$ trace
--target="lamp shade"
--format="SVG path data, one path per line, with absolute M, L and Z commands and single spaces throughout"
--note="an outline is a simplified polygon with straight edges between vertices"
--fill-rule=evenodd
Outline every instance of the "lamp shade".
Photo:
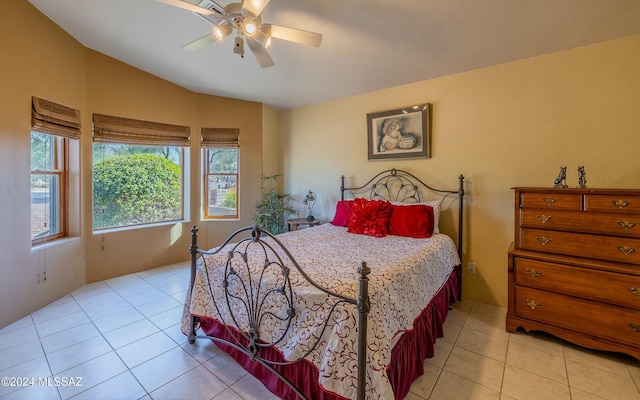
M 258 31 L 258 27 L 254 19 L 249 18 L 245 18 L 244 22 L 243 23 L 243 31 L 245 35 L 249 37 L 253 37 L 256 33 Z
M 231 33 L 233 28 L 232 27 L 228 22 L 224 21 L 222 21 L 214 26 L 213 30 L 213 34 L 216 39 L 220 41 L 224 39 Z

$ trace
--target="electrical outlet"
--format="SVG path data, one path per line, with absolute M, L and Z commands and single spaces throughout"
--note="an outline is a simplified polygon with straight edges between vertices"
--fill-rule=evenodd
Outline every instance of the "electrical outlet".
M 474 274 L 478 273 L 477 272 L 477 267 L 475 262 L 469 261 L 468 264 L 468 272 Z

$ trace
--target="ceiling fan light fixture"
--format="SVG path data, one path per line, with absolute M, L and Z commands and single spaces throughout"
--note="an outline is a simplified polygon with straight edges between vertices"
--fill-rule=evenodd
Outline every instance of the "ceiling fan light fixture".
M 245 35 L 249 37 L 253 37 L 256 33 L 258 30 L 255 20 L 247 18 L 246 17 L 243 23 L 243 31 Z
M 250 13 L 245 12 L 244 16 L 240 20 L 239 28 L 242 28 L 243 34 L 247 37 L 251 37 L 255 36 L 260 29 L 262 25 L 260 16 L 256 16 Z
M 254 39 L 260 43 L 264 48 L 268 48 L 269 47 L 271 43 L 271 39 L 270 35 L 268 35 L 262 27 L 256 33 Z
M 235 3 L 229 3 L 223 8 L 214 0 L 195 0 L 199 4 L 195 5 L 189 0 L 156 0 L 164 3 L 193 12 L 213 25 L 212 32 L 181 47 L 187 50 L 196 50 L 216 41 L 222 41 L 233 32 L 237 33 L 234 42 L 233 52 L 243 57 L 245 42 L 262 68 L 266 68 L 276 65 L 267 50 L 271 43 L 272 38 L 279 39 L 310 46 L 319 47 L 322 41 L 322 34 L 295 28 L 290 28 L 277 25 L 263 24 L 261 20 L 261 12 L 269 4 L 271 0 L 241 0 Z
M 213 29 L 213 34 L 216 39 L 220 41 L 223 40 L 232 32 L 233 28 L 230 24 L 225 21 L 222 21 L 214 26 Z

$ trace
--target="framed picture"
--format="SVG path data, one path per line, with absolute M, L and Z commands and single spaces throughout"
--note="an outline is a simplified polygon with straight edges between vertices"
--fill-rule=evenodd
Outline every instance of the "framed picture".
M 429 119 L 430 111 L 430 104 L 425 104 L 387 111 L 367 114 L 368 138 L 368 160 L 422 157 L 427 159 L 430 155 L 430 123 Z

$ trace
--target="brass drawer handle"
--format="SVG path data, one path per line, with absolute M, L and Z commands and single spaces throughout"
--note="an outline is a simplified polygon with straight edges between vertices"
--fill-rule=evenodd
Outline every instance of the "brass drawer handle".
M 621 209 L 629 205 L 630 203 L 629 201 L 623 200 L 614 200 L 612 204 L 620 209 Z
M 623 254 L 628 255 L 629 255 L 635 252 L 636 250 L 636 248 L 625 246 L 619 246 L 617 247 Z
M 541 272 L 534 269 L 531 270 L 527 268 L 525 272 L 533 277 L 539 277 L 541 274 Z
M 546 245 L 550 243 L 552 239 L 551 238 L 543 237 L 536 237 L 537 241 L 541 243 L 542 245 Z
M 533 310 L 535 310 L 537 308 L 541 307 L 541 303 L 534 300 L 525 299 L 525 304 L 531 308 Z
M 543 215 L 536 215 L 536 219 L 544 224 L 544 223 L 548 222 L 551 218 L 551 216 Z
M 640 296 L 640 291 L 637 291 L 639 290 L 633 287 L 631 287 L 630 290 L 634 295 L 639 296 Z
M 634 227 L 636 224 L 637 223 L 626 221 L 619 221 L 618 224 L 623 228 L 626 230 L 627 230 Z
M 543 200 L 549 207 L 557 201 L 557 198 L 553 197 L 544 197 Z
M 640 334 L 640 328 L 639 326 L 632 323 L 629 324 L 629 325 L 636 333 Z

